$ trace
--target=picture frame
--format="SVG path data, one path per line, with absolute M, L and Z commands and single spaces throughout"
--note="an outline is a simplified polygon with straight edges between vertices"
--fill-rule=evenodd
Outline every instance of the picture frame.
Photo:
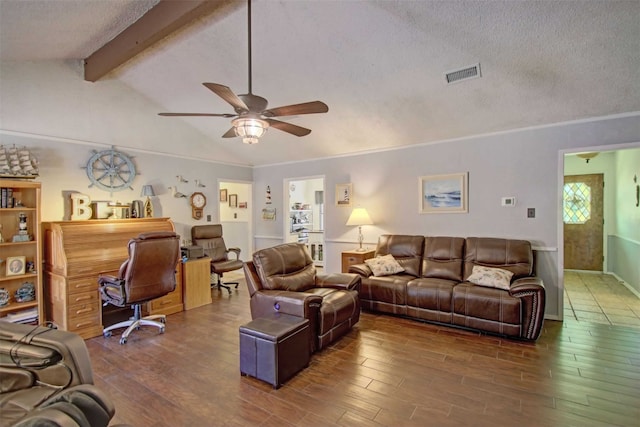
M 247 202 L 239 202 L 238 204 L 238 208 L 242 209 L 246 209 L 248 205 L 247 206 Z
M 468 172 L 458 173 L 426 176 L 419 177 L 419 211 L 421 214 L 426 213 L 468 213 Z
M 335 202 L 336 206 L 343 207 L 352 207 L 352 183 L 346 183 L 344 184 L 337 184 L 335 194 Z
M 16 256 L 12 257 L 7 257 L 6 262 L 6 276 L 21 275 L 25 274 L 26 260 L 26 256 Z
M 229 204 L 229 206 L 233 208 L 237 208 L 238 206 L 238 195 L 236 194 L 229 194 L 228 198 Z
M 219 194 L 219 201 L 222 202 L 227 202 L 228 198 L 227 194 L 229 190 L 225 189 L 220 189 Z
M 275 221 L 276 219 L 276 208 L 263 208 L 262 211 L 262 219 L 266 221 Z

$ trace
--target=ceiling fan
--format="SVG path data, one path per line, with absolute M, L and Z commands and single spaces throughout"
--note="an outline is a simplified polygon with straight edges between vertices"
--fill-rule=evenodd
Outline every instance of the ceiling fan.
M 268 102 L 265 98 L 252 94 L 252 66 L 251 43 L 251 0 L 248 0 L 248 93 L 237 95 L 228 87 L 217 83 L 204 83 L 202 84 L 235 108 L 235 114 L 227 113 L 159 113 L 160 116 L 181 116 L 234 118 L 232 122 L 233 127 L 224 134 L 222 138 L 242 137 L 244 143 L 251 144 L 258 143 L 260 137 L 264 135 L 269 127 L 300 137 L 310 134 L 310 129 L 274 119 L 276 117 L 307 114 L 324 113 L 328 112 L 328 106 L 320 101 L 315 101 L 272 108 L 267 109 Z

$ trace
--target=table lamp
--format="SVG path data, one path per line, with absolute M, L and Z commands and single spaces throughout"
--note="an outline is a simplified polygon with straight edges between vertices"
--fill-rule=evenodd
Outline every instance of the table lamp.
M 363 240 L 364 238 L 361 229 L 363 225 L 372 225 L 373 223 L 368 213 L 365 208 L 355 208 L 350 215 L 346 224 L 348 226 L 358 226 L 359 230 L 359 234 L 358 238 L 359 244 L 359 248 L 355 250 L 359 252 L 365 251 L 362 246 Z
M 151 202 L 150 197 L 155 195 L 153 188 L 151 185 L 143 185 L 141 193 L 141 196 L 146 196 L 146 199 L 144 205 L 144 217 L 153 217 L 153 207 Z

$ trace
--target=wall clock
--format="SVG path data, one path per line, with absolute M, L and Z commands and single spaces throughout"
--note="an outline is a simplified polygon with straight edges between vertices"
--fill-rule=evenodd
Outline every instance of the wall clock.
M 99 152 L 94 150 L 94 154 L 89 159 L 85 168 L 88 177 L 91 182 L 90 187 L 95 186 L 111 193 L 124 190 L 128 188 L 133 190 L 131 185 L 136 175 L 136 169 L 130 157 L 124 153 L 118 151 L 113 148 Z
M 203 210 L 206 204 L 206 198 L 203 193 L 199 192 L 194 192 L 190 197 L 190 202 L 192 209 L 192 217 L 197 220 L 202 219 L 203 215 Z

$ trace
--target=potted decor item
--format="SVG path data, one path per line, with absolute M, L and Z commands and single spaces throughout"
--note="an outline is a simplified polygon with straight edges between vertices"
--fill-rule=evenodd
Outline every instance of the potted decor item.
M 35 300 L 35 285 L 30 282 L 25 282 L 15 293 L 15 298 L 17 302 L 27 302 Z
M 10 296 L 9 292 L 5 289 L 4 288 L 0 288 L 0 307 L 8 305 L 10 297 Z

